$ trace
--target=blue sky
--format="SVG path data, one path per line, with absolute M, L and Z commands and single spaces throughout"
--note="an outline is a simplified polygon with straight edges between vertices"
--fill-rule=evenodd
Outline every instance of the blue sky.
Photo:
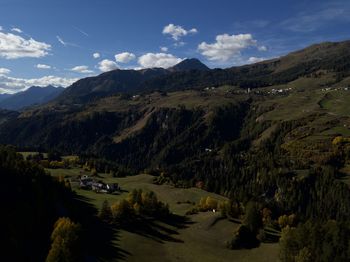
M 161 0 L 148 1 L 134 0 L 30 0 L 0 0 L 0 92 L 15 92 L 32 85 L 43 85 L 52 84 L 66 86 L 80 78 L 93 75 L 116 68 L 168 67 L 186 58 L 196 57 L 211 67 L 226 67 L 250 63 L 283 55 L 311 44 L 326 41 L 338 41 L 350 39 L 350 0 L 323 1 L 307 0 L 301 1 L 254 0 L 236 1 L 223 0 L 209 1 L 179 0 L 175 1 Z

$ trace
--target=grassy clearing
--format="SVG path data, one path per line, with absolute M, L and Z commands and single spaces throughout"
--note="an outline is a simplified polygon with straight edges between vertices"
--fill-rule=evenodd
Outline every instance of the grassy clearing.
M 267 244 L 263 243 L 260 247 L 249 250 L 230 250 L 226 248 L 226 241 L 230 240 L 234 230 L 240 225 L 224 219 L 220 219 L 220 214 L 211 212 L 205 212 L 189 216 L 187 222 L 180 226 L 176 224 L 157 222 L 153 223 L 151 230 L 132 231 L 120 230 L 118 238 L 115 244 L 127 253 L 126 261 L 153 261 L 157 262 L 172 261 L 201 261 L 205 262 L 218 261 L 278 261 L 278 244 Z M 104 200 L 108 200 L 111 203 L 125 197 L 134 188 L 154 191 L 160 200 L 169 204 L 170 209 L 174 214 L 183 215 L 189 210 L 193 208 L 193 204 L 189 203 L 182 203 L 188 201 L 198 203 L 201 197 L 210 196 L 218 200 L 226 200 L 224 197 L 195 188 L 190 188 L 186 189 L 173 187 L 168 185 L 156 185 L 152 183 L 154 177 L 144 174 L 122 178 L 114 178 L 107 174 L 100 174 L 101 181 L 119 183 L 123 191 L 119 195 L 99 194 L 89 191 L 75 188 L 77 193 L 89 199 L 89 202 L 100 208 Z M 73 178 L 81 174 L 89 174 L 79 169 L 56 169 L 54 170 L 49 170 L 53 176 L 64 176 Z
M 218 215 L 211 212 L 206 212 L 191 216 L 192 224 L 183 229 L 179 229 L 175 237 L 178 241 L 158 242 L 153 239 L 144 237 L 128 232 L 122 232 L 121 237 L 121 247 L 132 254 L 126 261 L 154 261 L 158 262 L 167 261 L 200 261 L 204 262 L 229 261 L 267 261 L 278 261 L 278 244 L 262 244 L 259 248 L 248 250 L 230 250 L 225 247 L 225 242 L 231 238 L 234 230 L 238 225 L 225 220 L 219 220 L 217 223 L 213 224 Z
M 323 132 L 321 133 L 324 135 L 328 135 L 332 136 L 341 135 L 346 137 L 350 136 L 350 129 L 348 127 L 340 126 L 336 126 Z
M 322 103 L 323 108 L 330 112 L 331 113 L 341 116 L 349 116 L 350 114 L 349 101 L 350 103 L 350 91 L 347 91 L 339 90 L 337 91 L 333 91 L 328 93 L 327 99 L 323 99 L 323 105 Z
M 322 98 L 322 94 L 314 92 L 313 93 L 307 92 L 294 92 L 286 96 L 279 96 L 271 97 L 262 104 L 267 107 L 274 106 L 274 110 L 268 112 L 264 114 L 264 119 L 269 120 L 288 120 L 299 119 L 303 117 L 320 111 L 320 106 L 319 108 L 318 101 Z

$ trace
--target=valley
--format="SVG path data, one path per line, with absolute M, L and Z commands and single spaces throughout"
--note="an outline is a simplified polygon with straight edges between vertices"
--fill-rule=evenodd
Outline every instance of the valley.
M 77 185 L 73 185 L 73 189 L 89 203 L 91 203 L 99 210 L 105 200 L 112 203 L 124 198 L 134 189 L 139 189 L 155 192 L 161 201 L 168 203 L 171 211 L 174 214 L 187 217 L 184 225 L 174 225 L 158 221 L 153 225 L 152 231 L 143 230 L 134 232 L 121 229 L 118 233 L 116 244 L 122 250 L 125 257 L 125 261 L 140 261 L 146 257 L 155 261 L 197 261 L 198 259 L 202 261 L 226 261 L 232 259 L 236 261 L 278 261 L 278 243 L 263 243 L 257 248 L 253 250 L 230 250 L 226 248 L 226 242 L 230 240 L 233 231 L 238 228 L 239 223 L 226 220 L 221 218 L 220 212 L 214 213 L 211 211 L 190 215 L 185 214 L 194 207 L 199 202 L 201 198 L 209 196 L 219 201 L 223 201 L 227 199 L 219 195 L 207 192 L 197 188 L 177 188 L 167 185 L 155 185 L 153 182 L 154 177 L 144 174 L 122 178 L 114 178 L 107 174 L 99 174 L 98 179 L 108 183 L 118 183 L 121 188 L 121 193 L 111 195 L 102 193 L 96 193 L 92 191 L 80 189 Z M 68 180 L 80 175 L 88 175 L 91 173 L 78 169 L 50 169 L 49 171 L 54 177 L 63 176 Z
M 273 261 L 293 262 L 298 261 L 348 261 L 350 244 L 350 107 L 350 41 L 316 44 L 280 57 L 248 65 L 211 69 L 196 59 L 183 59 L 173 66 L 164 68 L 120 69 L 109 70 L 97 76 L 89 76 L 76 81 L 51 100 L 14 111 L 5 109 L 0 112 L 0 170 L 5 176 L 5 188 L 3 199 L 8 195 L 11 201 L 6 204 L 9 211 L 5 218 L 12 226 L 7 229 L 7 238 L 15 235 L 7 250 L 19 248 L 24 252 L 16 254 L 18 262 L 32 256 L 39 261 L 60 261 L 59 257 L 70 257 L 69 261 Z M 25 246 L 27 236 L 33 239 L 34 252 Z M 25 224 L 21 208 L 28 213 L 33 205 L 33 211 Z

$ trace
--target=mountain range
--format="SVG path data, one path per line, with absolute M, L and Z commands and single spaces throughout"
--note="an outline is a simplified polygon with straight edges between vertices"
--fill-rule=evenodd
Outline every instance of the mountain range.
M 209 70 L 209 68 L 197 59 L 187 59 L 168 69 L 156 68 L 137 70 L 121 70 L 119 69 L 104 73 L 96 77 L 85 78 L 78 81 L 64 91 L 56 100 L 61 103 L 86 103 L 97 99 L 103 97 L 119 93 L 134 93 L 146 91 L 146 86 L 149 81 L 157 81 L 160 77 L 164 76 L 165 78 L 177 72 L 186 72 L 190 73 L 196 71 L 200 72 Z
M 261 90 L 288 88 L 292 87 L 296 90 L 319 90 L 326 87 L 339 86 L 343 87 L 350 85 L 350 40 L 345 42 L 316 44 L 302 50 L 294 52 L 282 57 L 254 64 L 224 69 L 210 69 L 196 59 L 187 59 L 168 69 L 157 68 L 138 70 L 115 70 L 92 77 L 81 79 L 65 89 L 52 87 L 42 89 L 34 87 L 5 99 L 0 103 L 4 108 L 15 109 L 35 103 L 43 103 L 50 100 L 47 104 L 23 111 L 18 117 L 7 113 L 0 127 L 1 143 L 14 143 L 18 145 L 28 147 L 39 146 L 44 148 L 57 147 L 64 152 L 77 153 L 87 150 L 94 152 L 104 150 L 95 148 L 104 144 L 116 144 L 142 131 L 149 121 L 165 108 L 172 109 L 188 103 L 193 107 L 203 108 L 207 115 L 215 115 L 216 108 L 224 105 L 227 100 L 244 107 L 244 103 L 248 98 L 235 97 L 231 99 L 224 97 L 233 92 L 240 94 L 246 92 L 247 88 Z M 227 94 L 221 93 L 217 96 L 203 91 L 207 88 L 219 88 L 230 87 Z M 49 91 L 44 95 L 35 97 L 30 102 L 24 102 L 40 91 Z M 206 118 L 201 120 L 204 127 L 209 125 Z M 8 103 L 12 99 L 18 101 L 12 105 Z M 97 143 L 103 137 L 107 140 L 103 143 Z M 82 127 L 87 132 L 81 137 Z M 217 97 L 218 104 L 211 100 Z M 117 154 L 109 152 L 110 155 Z
M 13 94 L 0 94 L 0 108 L 4 109 L 13 110 L 19 110 L 35 105 L 40 105 L 46 103 L 55 98 L 63 92 L 64 88 L 62 87 L 56 87 L 49 85 L 50 86 L 43 87 L 33 86 L 29 88 L 24 91 Z
M 93 77 L 85 78 L 78 81 L 64 91 L 55 101 L 59 103 L 68 104 L 82 104 L 93 101 L 100 98 L 120 93 L 127 93 L 134 94 L 148 92 L 154 90 L 171 91 L 191 89 L 202 89 L 206 87 L 226 85 L 232 85 L 244 88 L 250 87 L 251 88 L 263 87 L 287 83 L 305 75 L 320 71 L 320 70 L 333 71 L 339 80 L 344 78 L 350 75 L 350 41 L 336 43 L 330 42 L 316 44 L 299 51 L 294 52 L 282 57 L 264 61 L 254 64 L 235 67 L 231 67 L 226 69 L 210 69 L 197 59 L 187 59 L 172 67 L 167 69 L 157 68 L 138 70 L 122 70 L 118 69 Z

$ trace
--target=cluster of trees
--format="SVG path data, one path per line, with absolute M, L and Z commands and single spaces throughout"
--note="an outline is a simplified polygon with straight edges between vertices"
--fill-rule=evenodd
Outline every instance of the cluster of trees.
M 206 197 L 202 197 L 196 207 L 195 207 L 187 212 L 186 214 L 195 214 L 199 212 L 213 211 L 214 212 L 221 210 L 223 204 L 224 203 L 212 197 L 208 196 Z
M 232 240 L 228 243 L 228 247 L 232 249 L 249 248 L 257 247 L 260 242 L 258 238 L 258 235 L 262 229 L 263 225 L 262 217 L 259 204 L 255 202 L 248 202 L 245 208 L 245 213 L 242 221 L 242 225 L 235 231 Z
M 194 214 L 200 212 L 214 211 L 214 212 L 218 211 L 221 212 L 222 217 L 231 219 L 234 218 L 240 218 L 243 213 L 243 207 L 242 203 L 233 200 L 219 201 L 212 197 L 208 196 L 206 197 L 202 197 L 196 207 L 195 207 L 187 212 L 187 214 Z
M 296 227 L 290 227 L 288 226 L 282 229 L 282 235 L 280 241 L 280 259 L 284 262 L 290 262 L 301 261 L 305 262 L 320 261 L 328 262 L 329 261 L 348 261 L 350 257 L 350 226 L 349 222 L 339 222 L 335 220 L 321 221 L 323 222 L 310 220 L 305 223 L 300 224 Z
M 47 156 L 40 152 L 36 153 L 30 154 L 26 157 L 26 160 L 29 161 L 35 162 L 41 165 L 42 167 L 47 168 L 54 169 L 63 168 L 67 168 L 78 165 L 78 158 L 75 158 L 63 159 L 60 152 L 54 150 L 50 150 L 47 154 Z
M 131 225 L 136 222 L 140 219 L 148 218 L 157 219 L 164 219 L 168 217 L 170 213 L 168 205 L 158 200 L 157 196 L 153 191 L 149 191 L 145 192 L 140 189 L 135 189 L 129 193 L 126 199 L 123 199 L 111 205 L 106 201 L 104 201 L 101 210 L 100 209 L 99 217 L 106 222 L 110 223 L 114 223 L 123 226 L 127 226 Z
M 113 161 L 102 158 L 91 157 L 91 155 L 87 155 L 83 154 L 79 156 L 79 164 L 84 170 L 88 171 L 99 173 L 111 174 L 114 177 L 123 177 L 133 175 L 137 173 L 136 169 L 126 167 L 123 165 L 118 164 L 116 161 Z
M 200 212 L 206 211 L 217 210 L 218 208 L 219 202 L 215 199 L 209 196 L 205 197 L 202 197 L 199 202 L 198 207 Z

